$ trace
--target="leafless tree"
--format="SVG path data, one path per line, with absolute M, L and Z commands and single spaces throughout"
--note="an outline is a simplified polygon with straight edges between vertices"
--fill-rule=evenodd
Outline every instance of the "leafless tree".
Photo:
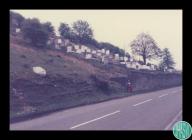
M 133 54 L 141 56 L 143 60 L 144 64 L 146 64 L 147 59 L 158 58 L 160 55 L 161 57 L 161 51 L 154 39 L 148 34 L 144 33 L 142 33 L 138 35 L 136 39 L 132 41 L 130 47 L 131 45 L 132 52 Z

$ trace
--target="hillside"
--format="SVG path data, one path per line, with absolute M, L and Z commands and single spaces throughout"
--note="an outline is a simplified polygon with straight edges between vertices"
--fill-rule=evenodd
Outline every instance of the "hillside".
M 57 50 L 45 49 L 37 49 L 22 41 L 15 38 L 11 37 L 10 42 L 10 116 L 12 121 L 31 116 L 35 116 L 39 114 L 55 111 L 61 109 L 98 102 L 111 99 L 130 95 L 131 94 L 126 92 L 126 82 L 128 77 L 133 80 L 134 86 L 134 93 L 150 90 L 155 90 L 159 88 L 163 88 L 180 85 L 181 83 L 181 76 L 179 75 L 170 74 L 170 76 L 163 74 L 156 76 L 157 74 L 137 72 L 129 70 L 124 67 L 116 65 L 107 65 L 97 62 L 85 60 L 80 58 Z M 47 72 L 46 76 L 42 76 L 35 74 L 31 69 L 35 66 L 42 66 Z M 154 79 L 158 79 L 155 82 Z M 162 82 L 164 80 L 167 82 Z
M 33 108 L 37 111 L 46 108 L 56 108 L 64 106 L 65 107 L 73 106 L 74 101 L 78 99 L 78 103 L 74 104 L 86 104 L 93 101 L 96 97 L 98 101 L 99 100 L 103 100 L 107 98 L 108 94 L 112 94 L 118 91 L 119 92 L 125 90 L 119 83 L 111 81 L 109 83 L 109 79 L 118 76 L 126 76 L 126 72 L 125 68 L 121 68 L 117 66 L 111 66 L 107 67 L 102 65 L 98 63 L 93 64 L 69 55 L 63 53 L 55 50 L 44 50 L 33 48 L 24 43 L 19 43 L 12 39 L 10 43 L 10 73 L 11 109 L 11 116 L 18 116 L 22 110 L 24 105 Z M 47 72 L 47 76 L 40 76 L 32 72 L 32 67 L 39 66 L 44 67 Z M 19 99 L 14 93 L 15 88 L 18 94 L 23 93 L 24 99 Z M 55 102 L 56 102 L 62 105 L 56 105 Z

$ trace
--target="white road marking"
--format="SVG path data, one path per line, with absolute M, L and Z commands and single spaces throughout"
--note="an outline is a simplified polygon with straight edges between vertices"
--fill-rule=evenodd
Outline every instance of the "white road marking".
M 159 98 L 169 95 L 167 94 L 162 94 L 164 95 L 160 95 Z
M 170 93 L 178 93 L 183 91 L 181 90 L 177 90 L 179 91 L 173 91 Z
M 117 111 L 116 111 L 112 113 L 107 114 L 98 118 L 96 118 L 92 120 L 79 124 L 72 127 L 69 129 L 73 129 L 81 126 L 95 121 L 106 117 L 112 115 L 113 115 L 120 112 L 118 109 Z
M 165 128 L 164 130 L 168 130 L 168 129 L 172 127 L 170 126 L 172 126 L 175 121 L 176 123 L 176 121 L 181 114 L 182 113 L 182 109 L 174 118 Z
M 152 100 L 153 99 L 149 99 L 147 100 L 146 100 L 142 102 L 138 103 L 132 106 L 137 106 L 146 102 L 148 102 Z

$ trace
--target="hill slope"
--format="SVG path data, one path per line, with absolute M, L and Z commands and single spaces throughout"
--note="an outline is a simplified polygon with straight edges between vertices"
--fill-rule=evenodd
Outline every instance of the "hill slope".
M 152 72 L 131 71 L 122 66 L 114 65 L 105 65 L 96 61 L 88 61 L 76 56 L 67 54 L 58 50 L 44 49 L 39 49 L 31 47 L 21 39 L 11 38 L 10 41 L 10 115 L 11 121 L 32 117 L 41 114 L 71 107 L 104 101 L 115 98 L 127 96 L 132 94 L 126 92 L 126 82 L 128 78 L 131 79 L 134 85 L 133 94 L 145 91 L 154 90 L 180 85 L 182 84 L 181 75 L 177 74 L 160 74 Z M 35 74 L 31 69 L 35 66 L 42 66 L 47 72 L 46 76 L 42 76 Z
M 109 95 L 119 92 L 125 91 L 125 87 L 117 82 L 113 81 L 109 81 L 110 78 L 121 76 L 126 76 L 126 69 L 116 66 L 106 66 L 97 62 L 93 63 L 76 57 L 65 54 L 65 53 L 54 50 L 46 50 L 38 49 L 30 47 L 25 43 L 17 43 L 13 38 L 10 43 L 10 88 L 11 94 L 10 98 L 11 100 L 11 104 L 10 108 L 11 118 L 18 116 L 22 116 L 25 114 L 29 114 L 33 112 L 40 112 L 50 110 L 69 107 L 82 104 L 87 104 L 91 102 L 99 101 L 107 99 Z M 31 68 L 35 66 L 41 66 L 46 70 L 47 74 L 46 76 L 41 76 L 34 73 Z

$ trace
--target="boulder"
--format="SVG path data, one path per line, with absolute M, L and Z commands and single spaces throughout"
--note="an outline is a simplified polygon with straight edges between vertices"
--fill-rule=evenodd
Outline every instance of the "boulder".
M 35 66 L 37 67 L 33 67 L 33 72 L 40 75 L 46 75 L 46 70 L 43 68 L 39 66 Z

